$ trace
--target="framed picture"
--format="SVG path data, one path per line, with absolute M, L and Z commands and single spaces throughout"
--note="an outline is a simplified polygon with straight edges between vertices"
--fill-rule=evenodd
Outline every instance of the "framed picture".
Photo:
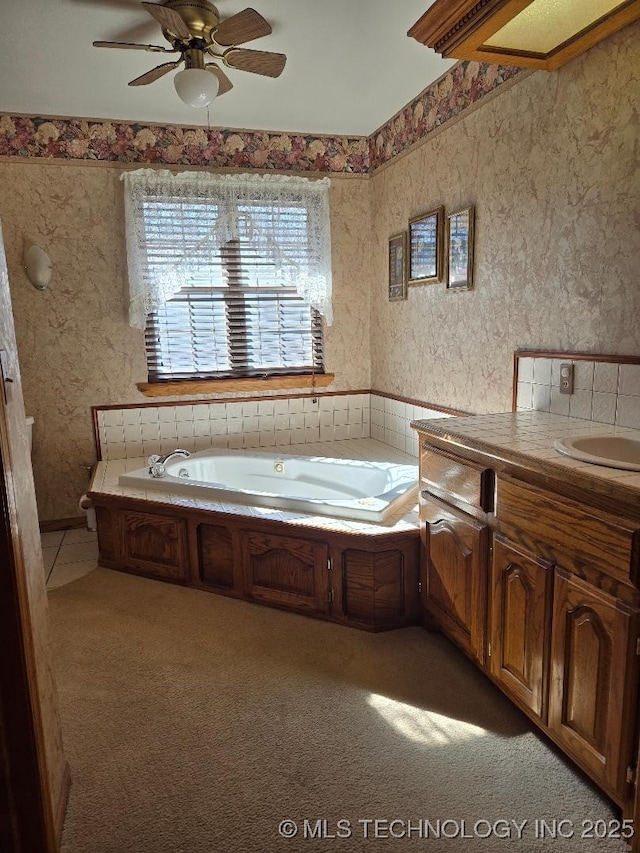
M 469 207 L 453 213 L 448 216 L 447 233 L 447 248 L 448 262 L 447 289 L 471 289 L 473 282 L 473 258 L 474 218 L 475 210 L 473 205 Z
M 407 262 L 406 258 L 407 252 L 407 239 L 406 230 L 391 237 L 389 241 L 389 300 L 392 301 L 407 299 L 407 279 L 406 274 Z
M 442 206 L 409 219 L 409 285 L 417 285 L 442 281 L 443 255 L 444 217 L 444 209 Z

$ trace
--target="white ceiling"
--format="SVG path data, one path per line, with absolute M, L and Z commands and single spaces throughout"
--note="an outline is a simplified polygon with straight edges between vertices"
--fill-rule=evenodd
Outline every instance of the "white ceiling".
M 235 87 L 210 107 L 210 125 L 216 127 L 292 131 L 315 134 L 369 135 L 453 64 L 406 36 L 406 32 L 434 0 L 219 0 L 216 4 L 223 20 L 251 4 L 272 24 L 273 34 L 251 43 L 248 47 L 285 53 L 289 58 L 281 78 L 272 79 L 232 69 L 225 70 Z M 160 28 L 136 0 L 0 0 L 0 112 L 207 126 L 207 110 L 195 110 L 183 104 L 173 89 L 173 72 L 145 87 L 127 87 L 128 81 L 172 57 L 138 51 L 95 49 L 92 40 L 132 41 L 165 45 Z

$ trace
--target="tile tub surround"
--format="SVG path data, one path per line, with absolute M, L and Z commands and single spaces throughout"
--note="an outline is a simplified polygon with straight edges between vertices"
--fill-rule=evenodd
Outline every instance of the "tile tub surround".
M 129 407 L 95 407 L 93 411 L 99 459 L 109 461 L 120 459 L 145 458 L 153 454 L 163 454 L 180 447 L 191 452 L 214 447 L 233 449 L 268 447 L 283 449 L 294 445 L 372 437 L 385 444 L 417 457 L 418 451 L 416 434 L 409 426 L 411 420 L 417 418 L 442 417 L 442 413 L 426 405 L 421 406 L 370 392 L 355 392 L 348 394 L 333 394 L 267 397 L 248 399 L 205 400 L 171 405 L 145 405 Z
M 559 355 L 551 357 L 540 354 L 519 356 L 516 352 L 517 380 L 515 391 L 515 407 L 517 411 L 536 410 L 622 427 L 640 429 L 640 357 L 637 364 L 623 361 L 600 360 L 598 355 L 576 358 L 574 354 Z M 572 394 L 560 394 L 560 365 L 568 362 L 574 366 L 574 388 Z
M 372 438 L 410 454 L 415 457 L 419 456 L 418 435 L 411 426 L 412 420 L 425 420 L 435 418 L 448 418 L 464 414 L 452 410 L 448 412 L 417 403 L 412 403 L 393 397 L 372 393 L 371 397 L 370 432 Z
M 144 458 L 126 458 L 99 462 L 94 475 L 90 491 L 92 495 L 129 498 L 173 506 L 177 510 L 185 508 L 204 511 L 230 513 L 251 518 L 286 521 L 301 526 L 336 532 L 354 532 L 369 533 L 375 529 L 385 532 L 400 532 L 415 528 L 418 522 L 416 501 L 409 501 L 384 523 L 351 521 L 306 513 L 206 500 L 152 490 L 140 490 L 118 484 L 120 475 L 138 469 L 145 464 Z M 310 455 L 370 461 L 385 461 L 403 464 L 415 463 L 415 458 L 402 451 L 369 438 L 290 445 L 282 451 L 298 455 Z M 265 448 L 265 452 L 273 452 L 271 448 Z

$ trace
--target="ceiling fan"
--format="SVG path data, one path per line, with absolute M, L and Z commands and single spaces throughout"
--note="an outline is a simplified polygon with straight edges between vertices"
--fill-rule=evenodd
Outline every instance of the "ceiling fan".
M 208 0 L 166 0 L 162 3 L 142 2 L 142 6 L 161 26 L 163 35 L 172 47 L 121 42 L 94 41 L 92 45 L 99 47 L 143 50 L 154 53 L 181 54 L 179 59 L 161 64 L 129 82 L 129 86 L 148 85 L 184 63 L 185 68 L 174 77 L 174 84 L 179 97 L 191 107 L 207 107 L 216 97 L 229 91 L 234 86 L 219 65 L 275 78 L 281 74 L 286 64 L 286 54 L 247 49 L 238 46 L 273 32 L 270 25 L 255 9 L 247 8 L 221 22 L 217 8 Z M 211 57 L 217 62 L 207 62 Z

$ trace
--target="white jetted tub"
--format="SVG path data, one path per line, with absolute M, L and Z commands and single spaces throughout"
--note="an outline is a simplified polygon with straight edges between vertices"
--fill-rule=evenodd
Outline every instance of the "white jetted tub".
M 379 522 L 384 520 L 410 499 L 417 499 L 418 467 L 414 465 L 320 457 L 312 457 L 212 449 L 195 453 L 188 458 L 175 456 L 166 463 L 164 477 L 153 478 L 146 467 L 120 476 L 119 485 L 211 500 L 310 513 L 340 518 Z

